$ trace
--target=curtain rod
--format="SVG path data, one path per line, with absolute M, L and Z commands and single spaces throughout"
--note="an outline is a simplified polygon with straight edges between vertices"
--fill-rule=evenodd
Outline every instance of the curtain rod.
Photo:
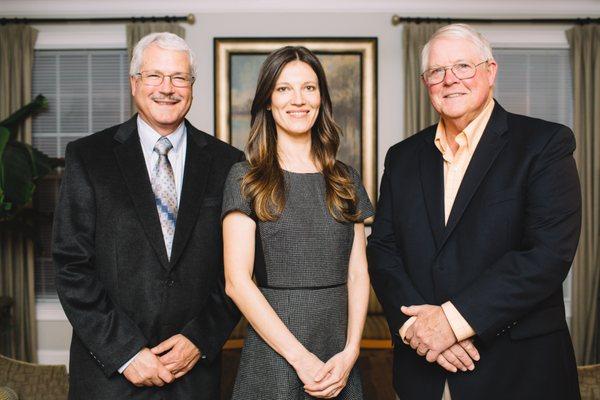
M 139 22 L 186 22 L 191 25 L 195 23 L 195 18 L 194 14 L 189 14 L 186 16 L 165 16 L 157 17 L 153 16 L 149 17 L 112 17 L 90 18 L 0 18 L 0 25 L 11 24 L 49 24 L 72 23 L 116 23 Z
M 476 18 L 440 18 L 418 17 L 402 17 L 396 14 L 391 18 L 392 25 L 396 26 L 402 23 L 408 22 L 421 23 L 485 23 L 509 23 L 546 24 L 579 24 L 600 23 L 600 18 L 564 18 L 556 19 L 550 18 L 528 19 L 498 19 Z

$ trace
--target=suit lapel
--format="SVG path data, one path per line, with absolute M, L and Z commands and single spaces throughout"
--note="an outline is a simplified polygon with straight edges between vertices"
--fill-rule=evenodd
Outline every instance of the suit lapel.
M 114 137 L 120 144 L 114 148 L 114 152 L 136 210 L 139 219 L 145 231 L 149 241 L 155 251 L 162 266 L 167 269 L 169 265 L 154 196 L 151 185 L 137 130 L 137 113 L 133 118 L 121 125 Z
M 425 147 L 422 148 L 420 160 L 420 168 L 421 186 L 423 191 L 429 222 L 436 245 L 439 250 L 444 234 L 444 209 L 443 192 L 444 188 L 443 175 L 443 164 L 442 157 L 439 151 L 435 146 L 433 140 L 436 128 L 432 126 L 433 134 L 427 135 Z
M 170 263 L 170 269 L 176 264 L 184 249 L 191 233 L 196 223 L 197 218 L 202 202 L 210 172 L 211 162 L 211 156 L 206 147 L 207 143 L 204 137 L 190 124 L 186 120 L 187 138 L 187 146 L 183 184 L 179 208 Z
M 496 102 L 493 112 L 465 173 L 452 208 L 445 231 L 445 235 L 440 247 L 444 244 L 460 220 L 474 195 L 499 154 L 506 144 L 508 139 L 504 134 L 507 130 L 507 112 Z

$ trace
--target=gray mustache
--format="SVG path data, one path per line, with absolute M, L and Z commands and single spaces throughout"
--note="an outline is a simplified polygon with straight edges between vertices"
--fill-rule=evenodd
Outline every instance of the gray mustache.
M 154 101 L 179 101 L 183 100 L 183 98 L 179 96 L 170 96 L 166 97 L 158 96 L 153 96 L 150 98 Z

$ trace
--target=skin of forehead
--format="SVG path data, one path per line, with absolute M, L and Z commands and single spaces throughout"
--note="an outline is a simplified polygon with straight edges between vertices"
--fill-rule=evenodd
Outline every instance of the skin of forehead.
M 464 38 L 444 37 L 440 37 L 431 42 L 428 57 L 428 69 L 444 66 L 451 66 L 457 63 L 466 62 L 476 64 L 484 60 L 485 58 L 478 47 L 471 40 Z M 442 55 L 442 58 L 449 60 L 447 64 L 443 64 L 431 63 L 434 45 L 441 41 L 451 42 L 453 45 L 459 43 L 464 44 L 468 44 L 469 50 L 466 50 L 466 46 L 462 51 L 453 58 L 448 59 L 448 52 L 445 48 L 441 51 L 438 50 L 437 55 Z

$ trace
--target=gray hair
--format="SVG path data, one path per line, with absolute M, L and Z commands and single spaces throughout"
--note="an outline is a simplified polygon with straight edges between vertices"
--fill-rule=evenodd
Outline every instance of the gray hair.
M 195 77 L 196 73 L 195 55 L 185 40 L 175 34 L 167 32 L 160 32 L 156 33 L 152 33 L 145 36 L 138 42 L 133 50 L 130 65 L 130 76 L 133 76 L 139 73 L 141 69 L 144 51 L 151 45 L 155 45 L 163 49 L 185 51 L 188 55 L 191 69 L 190 73 Z
M 486 38 L 467 24 L 456 23 L 444 26 L 437 30 L 430 38 L 423 48 L 421 55 L 421 72 L 424 72 L 428 68 L 430 44 L 437 39 L 444 38 L 466 39 L 470 41 L 477 49 L 482 57 L 487 60 L 493 60 L 492 47 Z

